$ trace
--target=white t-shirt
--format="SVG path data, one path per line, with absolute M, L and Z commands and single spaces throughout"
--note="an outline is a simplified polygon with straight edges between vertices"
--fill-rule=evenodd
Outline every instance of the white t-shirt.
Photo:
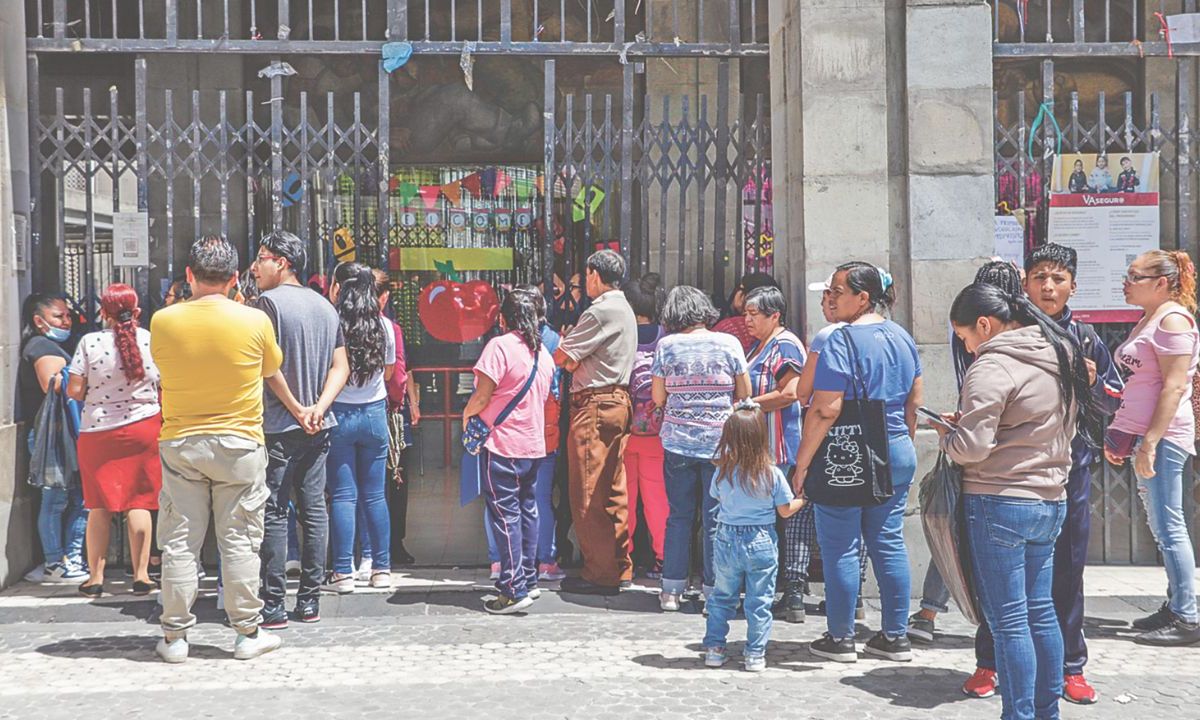
M 384 377 L 386 366 L 395 364 L 396 350 L 396 341 L 395 334 L 390 322 L 381 315 L 379 319 L 384 332 L 385 341 L 384 356 L 385 367 L 370 377 L 365 384 L 359 386 L 354 384 L 353 378 L 349 379 L 334 401 L 338 403 L 351 404 L 366 404 L 380 401 L 386 399 L 387 395 Z M 347 347 L 347 353 L 351 348 Z
M 145 374 L 141 380 L 131 383 L 126 379 L 115 343 L 115 334 L 109 329 L 87 334 L 80 340 L 69 368 L 69 373 L 85 377 L 87 384 L 87 391 L 81 417 L 80 432 L 94 432 L 114 429 L 152 417 L 160 412 L 158 385 L 160 381 L 159 371 L 152 359 L 150 351 L 150 332 L 137 327 L 136 335 Z

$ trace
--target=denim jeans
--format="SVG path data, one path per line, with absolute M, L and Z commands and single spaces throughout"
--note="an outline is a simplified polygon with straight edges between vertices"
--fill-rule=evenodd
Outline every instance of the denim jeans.
M 287 558 L 287 562 L 300 561 L 301 545 L 299 532 L 297 523 L 295 506 L 294 502 L 289 504 L 288 519 L 288 535 Z
M 81 488 L 76 486 L 67 489 L 42 488 L 42 499 L 37 522 L 38 530 L 46 565 L 63 562 L 64 557 L 81 567 L 85 565 L 82 552 L 86 529 L 88 512 L 84 508 Z
M 1173 613 L 1189 623 L 1196 623 L 1198 619 L 1194 580 L 1195 560 L 1183 506 L 1184 487 L 1183 474 L 1190 455 L 1169 441 L 1163 440 L 1157 445 L 1154 476 L 1150 478 L 1138 478 L 1138 490 L 1147 514 L 1148 523 L 1162 556 L 1168 580 L 1168 606 Z
M 368 559 L 373 558 L 373 549 L 370 536 L 369 527 L 369 522 L 366 509 L 365 496 L 360 495 L 356 504 L 356 512 L 355 510 L 356 524 L 355 538 L 359 551 L 359 555 L 360 559 Z M 390 513 L 389 515 L 389 526 L 390 524 Z
M 320 585 L 324 578 L 329 518 L 325 501 L 327 461 L 330 450 L 330 431 L 326 430 L 310 435 L 301 428 L 291 431 L 266 435 L 268 462 L 266 482 L 270 495 L 266 505 L 264 521 L 264 538 L 261 551 L 262 565 L 262 594 L 264 602 L 272 609 L 282 606 L 286 595 L 286 567 L 289 539 L 289 508 L 294 501 L 297 518 L 305 539 L 300 556 L 302 569 L 297 596 L 297 600 L 316 599 L 320 593 Z
M 774 525 L 754 526 L 737 526 L 718 523 L 715 528 L 713 542 L 715 585 L 707 603 L 708 617 L 703 645 L 707 648 L 725 647 L 731 619 L 736 615 L 740 591 L 744 589 L 745 597 L 744 605 L 747 622 L 747 638 L 743 655 L 748 657 L 764 657 L 773 621 L 772 610 L 778 561 L 777 534 Z
M 333 411 L 338 423 L 330 431 L 330 444 L 327 467 L 330 496 L 331 544 L 334 573 L 349 574 L 354 571 L 353 558 L 358 497 L 365 497 L 367 529 L 371 536 L 372 566 L 385 571 L 390 569 L 390 524 L 385 492 L 389 437 L 386 416 L 386 399 L 375 402 L 363 404 L 333 403 Z
M 536 563 L 555 563 L 557 550 L 555 536 L 556 532 L 554 510 L 552 503 L 553 485 L 557 455 L 556 451 L 534 462 L 536 466 L 535 497 L 539 521 Z M 484 512 L 484 524 L 488 547 L 489 563 L 500 563 L 500 556 L 493 527 L 495 520 L 489 505 L 485 503 Z
M 1058 704 L 1063 682 L 1063 643 L 1052 597 L 1054 547 L 1066 514 L 1066 503 L 985 495 L 965 495 L 966 522 L 974 566 L 988 569 L 976 574 L 976 589 L 995 640 L 996 669 L 999 677 L 1003 720 L 1058 719 Z
M 906 635 L 910 586 L 910 568 L 903 533 L 903 520 L 908 494 L 916 469 L 916 453 L 911 439 L 907 434 L 890 437 L 889 445 L 890 463 L 894 493 L 886 503 L 868 507 L 846 507 L 815 504 L 815 519 L 824 572 L 828 631 L 834 638 L 849 638 L 855 636 L 854 613 L 860 589 L 860 543 L 865 542 L 879 588 L 882 608 L 881 629 L 887 636 L 898 637 Z
M 710 594 L 714 585 L 712 538 L 716 523 L 717 501 L 710 494 L 711 483 L 715 473 L 715 467 L 710 459 L 689 457 L 666 451 L 664 461 L 664 476 L 669 507 L 664 546 L 663 575 L 661 585 L 663 592 L 682 593 L 687 589 L 690 572 L 693 530 L 698 510 L 702 519 L 701 526 L 703 565 L 703 591 L 706 596 Z

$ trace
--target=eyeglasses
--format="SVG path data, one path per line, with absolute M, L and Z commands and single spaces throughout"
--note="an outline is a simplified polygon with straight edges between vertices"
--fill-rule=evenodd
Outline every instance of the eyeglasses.
M 1130 284 L 1133 284 L 1148 279 L 1158 279 L 1168 276 L 1160 274 L 1150 275 L 1143 275 L 1131 272 L 1129 272 L 1124 276 L 1124 281 Z
M 255 257 L 254 263 L 256 264 L 268 261 L 273 261 L 278 262 L 284 258 L 272 255 L 259 255 Z

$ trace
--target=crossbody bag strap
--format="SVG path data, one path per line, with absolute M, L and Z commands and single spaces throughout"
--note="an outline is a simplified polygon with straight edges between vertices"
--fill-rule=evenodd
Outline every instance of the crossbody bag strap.
M 846 340 L 849 353 L 848 359 L 851 365 L 852 377 L 852 382 L 857 392 L 857 399 L 864 400 L 869 400 L 865 375 L 860 365 L 858 349 L 849 330 L 849 326 L 844 326 L 841 330 L 845 335 Z
M 517 406 L 523 399 L 530 389 L 537 374 L 538 364 L 540 357 L 540 347 L 539 351 L 534 353 L 534 362 L 532 370 L 529 377 L 522 388 L 516 396 L 514 396 L 492 423 L 492 429 L 494 429 L 504 422 Z

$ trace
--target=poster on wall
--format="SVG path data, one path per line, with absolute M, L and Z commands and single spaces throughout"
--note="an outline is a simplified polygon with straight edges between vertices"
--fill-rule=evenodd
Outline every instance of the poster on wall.
M 149 243 L 149 215 L 145 212 L 116 212 L 112 217 L 113 255 L 112 265 L 119 267 L 131 267 L 148 266 L 150 262 Z
M 1159 180 L 1159 158 L 1157 153 L 1109 153 L 1105 155 L 1089 154 L 1068 154 L 1055 157 L 1051 187 L 1048 240 L 1074 248 L 1078 254 L 1078 290 L 1071 303 L 1077 317 L 1088 322 L 1135 322 L 1142 312 L 1126 304 L 1123 294 L 1123 279 L 1129 265 L 1139 254 L 1160 247 Z
M 1018 267 L 1024 267 L 1024 229 L 1017 217 L 1010 215 L 1001 215 L 994 218 L 995 223 L 994 232 L 994 256 L 1013 263 Z

